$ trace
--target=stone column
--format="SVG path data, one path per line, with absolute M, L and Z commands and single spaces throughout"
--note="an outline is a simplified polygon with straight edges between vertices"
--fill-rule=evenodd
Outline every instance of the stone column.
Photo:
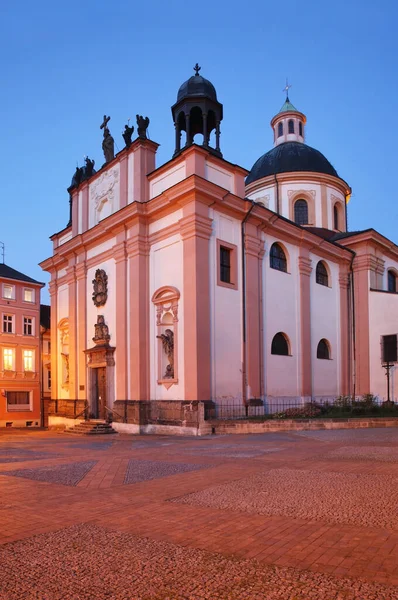
M 300 250 L 300 255 L 298 259 L 299 271 L 300 303 L 299 320 L 300 318 L 301 346 L 301 382 L 300 395 L 304 398 L 309 400 L 312 396 L 312 359 L 311 336 L 311 313 L 310 290 L 310 277 L 312 270 L 312 262 L 309 256 L 309 249 L 302 247 Z
M 182 299 L 184 310 L 184 368 L 185 390 L 184 396 L 186 400 L 209 400 L 211 396 L 210 341 L 210 305 L 209 242 L 212 230 L 212 220 L 208 216 L 208 207 L 195 200 L 183 207 L 183 217 L 180 221 L 180 232 L 183 243 L 183 290 Z
M 207 122 L 207 113 L 203 113 L 203 146 L 208 146 L 208 141 Z
M 76 309 L 77 295 L 75 264 L 70 264 L 67 268 L 68 299 L 69 303 L 69 399 L 77 399 L 77 313 Z
M 216 151 L 220 152 L 220 121 L 217 121 L 216 128 Z
M 77 386 L 76 384 L 77 394 L 76 398 L 85 400 L 87 396 L 86 358 L 84 352 L 87 348 L 87 341 L 86 337 L 87 333 L 87 269 L 85 260 L 83 260 L 76 265 L 77 295 L 77 313 L 76 317 L 77 327 Z
M 264 245 L 256 226 L 250 223 L 245 223 L 245 256 L 246 266 L 245 268 L 246 276 L 246 382 L 247 388 L 246 399 L 255 398 L 260 398 L 262 394 L 261 383 L 262 379 L 261 372 L 264 366 L 261 360 L 263 356 L 262 337 L 263 322 L 262 319 L 260 302 L 262 282 L 262 259 L 264 255 Z
M 149 251 L 147 239 L 147 228 L 144 219 L 135 221 L 128 233 L 129 237 L 126 246 L 128 261 L 129 283 L 128 294 L 129 300 L 128 307 L 130 320 L 128 333 L 129 361 L 128 365 L 130 377 L 129 400 L 149 400 L 149 367 L 150 363 L 149 352 Z
M 354 278 L 354 302 L 355 324 L 355 395 L 362 395 L 370 392 L 370 360 L 369 317 L 369 286 L 370 288 L 369 274 L 372 262 L 372 257 L 368 255 L 357 255 L 354 260 L 353 264 Z
M 341 380 L 339 393 L 342 395 L 348 395 L 350 392 L 350 372 L 349 368 L 350 362 L 350 345 L 351 333 L 349 329 L 349 283 L 348 264 L 341 264 L 340 267 L 339 277 L 340 297 L 340 332 L 341 348 L 340 352 L 341 356 Z
M 189 146 L 191 144 L 190 135 L 190 114 L 188 113 L 189 114 L 185 114 L 186 132 L 186 142 L 185 147 Z
M 128 380 L 127 339 L 127 325 L 128 321 L 127 310 L 127 258 L 125 236 L 124 232 L 117 235 L 117 244 L 114 246 L 113 251 L 116 267 L 116 280 L 117 284 L 116 293 L 116 312 L 117 316 L 116 323 L 117 354 L 116 367 L 116 400 L 128 400 L 128 388 L 127 384 Z
M 177 122 L 173 125 L 175 125 L 175 154 L 179 153 L 181 149 L 181 134 L 178 122 Z
M 133 176 L 133 200 L 137 202 L 145 202 L 149 200 L 149 184 L 147 175 L 155 170 L 155 160 L 158 144 L 147 139 L 142 139 L 138 138 L 131 144 L 129 152 L 134 152 L 133 170 L 133 174 L 129 173 L 129 177 Z

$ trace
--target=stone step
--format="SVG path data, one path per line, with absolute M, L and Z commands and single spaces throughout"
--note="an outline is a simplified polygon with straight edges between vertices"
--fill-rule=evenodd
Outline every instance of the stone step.
M 117 433 L 109 424 L 104 421 L 98 421 L 87 421 L 79 423 L 72 427 L 65 428 L 65 433 L 71 434 L 90 435 L 100 435 L 113 434 Z

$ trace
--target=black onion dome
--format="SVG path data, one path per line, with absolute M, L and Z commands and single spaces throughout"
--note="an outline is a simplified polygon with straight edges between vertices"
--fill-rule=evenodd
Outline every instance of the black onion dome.
M 197 96 L 209 98 L 217 102 L 217 96 L 216 91 L 212 83 L 208 80 L 199 75 L 194 75 L 181 85 L 178 91 L 177 98 L 177 103 L 183 99 L 190 96 L 195 97 Z
M 338 177 L 337 172 L 331 164 L 321 152 L 305 144 L 297 142 L 286 142 L 278 145 L 258 159 L 255 163 L 246 179 L 246 185 L 268 176 L 280 173 L 291 172 L 304 172 L 308 171 L 327 174 Z

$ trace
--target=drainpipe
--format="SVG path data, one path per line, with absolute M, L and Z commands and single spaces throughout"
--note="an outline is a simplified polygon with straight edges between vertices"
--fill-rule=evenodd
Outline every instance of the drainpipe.
M 350 265 L 350 275 L 352 312 L 351 310 L 352 318 L 352 363 L 352 397 L 355 398 L 356 394 L 356 330 L 355 307 L 355 298 L 354 281 L 354 277 L 353 262 L 355 258 L 355 253 L 352 257 Z M 348 290 L 348 294 L 350 294 L 350 290 Z M 350 358 L 351 361 L 351 355 Z
M 246 306 L 246 266 L 245 243 L 245 225 L 255 205 L 254 201 L 250 199 L 245 199 L 251 203 L 251 206 L 249 210 L 246 214 L 241 224 L 241 241 L 242 263 L 242 343 L 243 347 L 242 368 L 242 392 L 243 404 L 247 407 L 247 357 L 246 334 L 247 329 Z

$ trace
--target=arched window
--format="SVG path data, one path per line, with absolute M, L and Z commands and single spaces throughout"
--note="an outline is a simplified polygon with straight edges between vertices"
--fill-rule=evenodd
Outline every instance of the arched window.
M 303 134 L 303 129 L 302 124 L 303 123 L 299 122 L 299 134 L 302 138 Z
M 325 339 L 321 339 L 318 344 L 317 349 L 317 358 L 320 359 L 330 359 L 330 349 L 328 341 Z
M 280 332 L 274 336 L 272 341 L 271 348 L 271 354 L 278 355 L 289 356 L 289 344 L 287 338 L 284 333 Z
M 321 285 L 327 286 L 329 285 L 328 278 L 328 272 L 325 265 L 322 261 L 317 262 L 316 273 L 316 283 L 320 284 Z
M 283 136 L 283 124 L 281 121 L 278 125 L 278 138 Z
M 397 279 L 396 275 L 393 270 L 388 270 L 388 291 L 396 293 L 397 291 Z
M 308 224 L 308 205 L 306 201 L 302 199 L 295 201 L 294 208 L 294 219 L 295 223 L 300 225 L 304 225 Z
M 339 210 L 337 204 L 335 204 L 333 210 L 334 228 L 335 230 L 339 230 Z
M 271 247 L 270 252 L 270 267 L 280 271 L 287 272 L 287 261 L 285 253 L 282 248 L 278 243 L 274 243 Z
M 289 120 L 288 123 L 288 133 L 290 134 L 294 134 L 294 122 L 293 120 Z

